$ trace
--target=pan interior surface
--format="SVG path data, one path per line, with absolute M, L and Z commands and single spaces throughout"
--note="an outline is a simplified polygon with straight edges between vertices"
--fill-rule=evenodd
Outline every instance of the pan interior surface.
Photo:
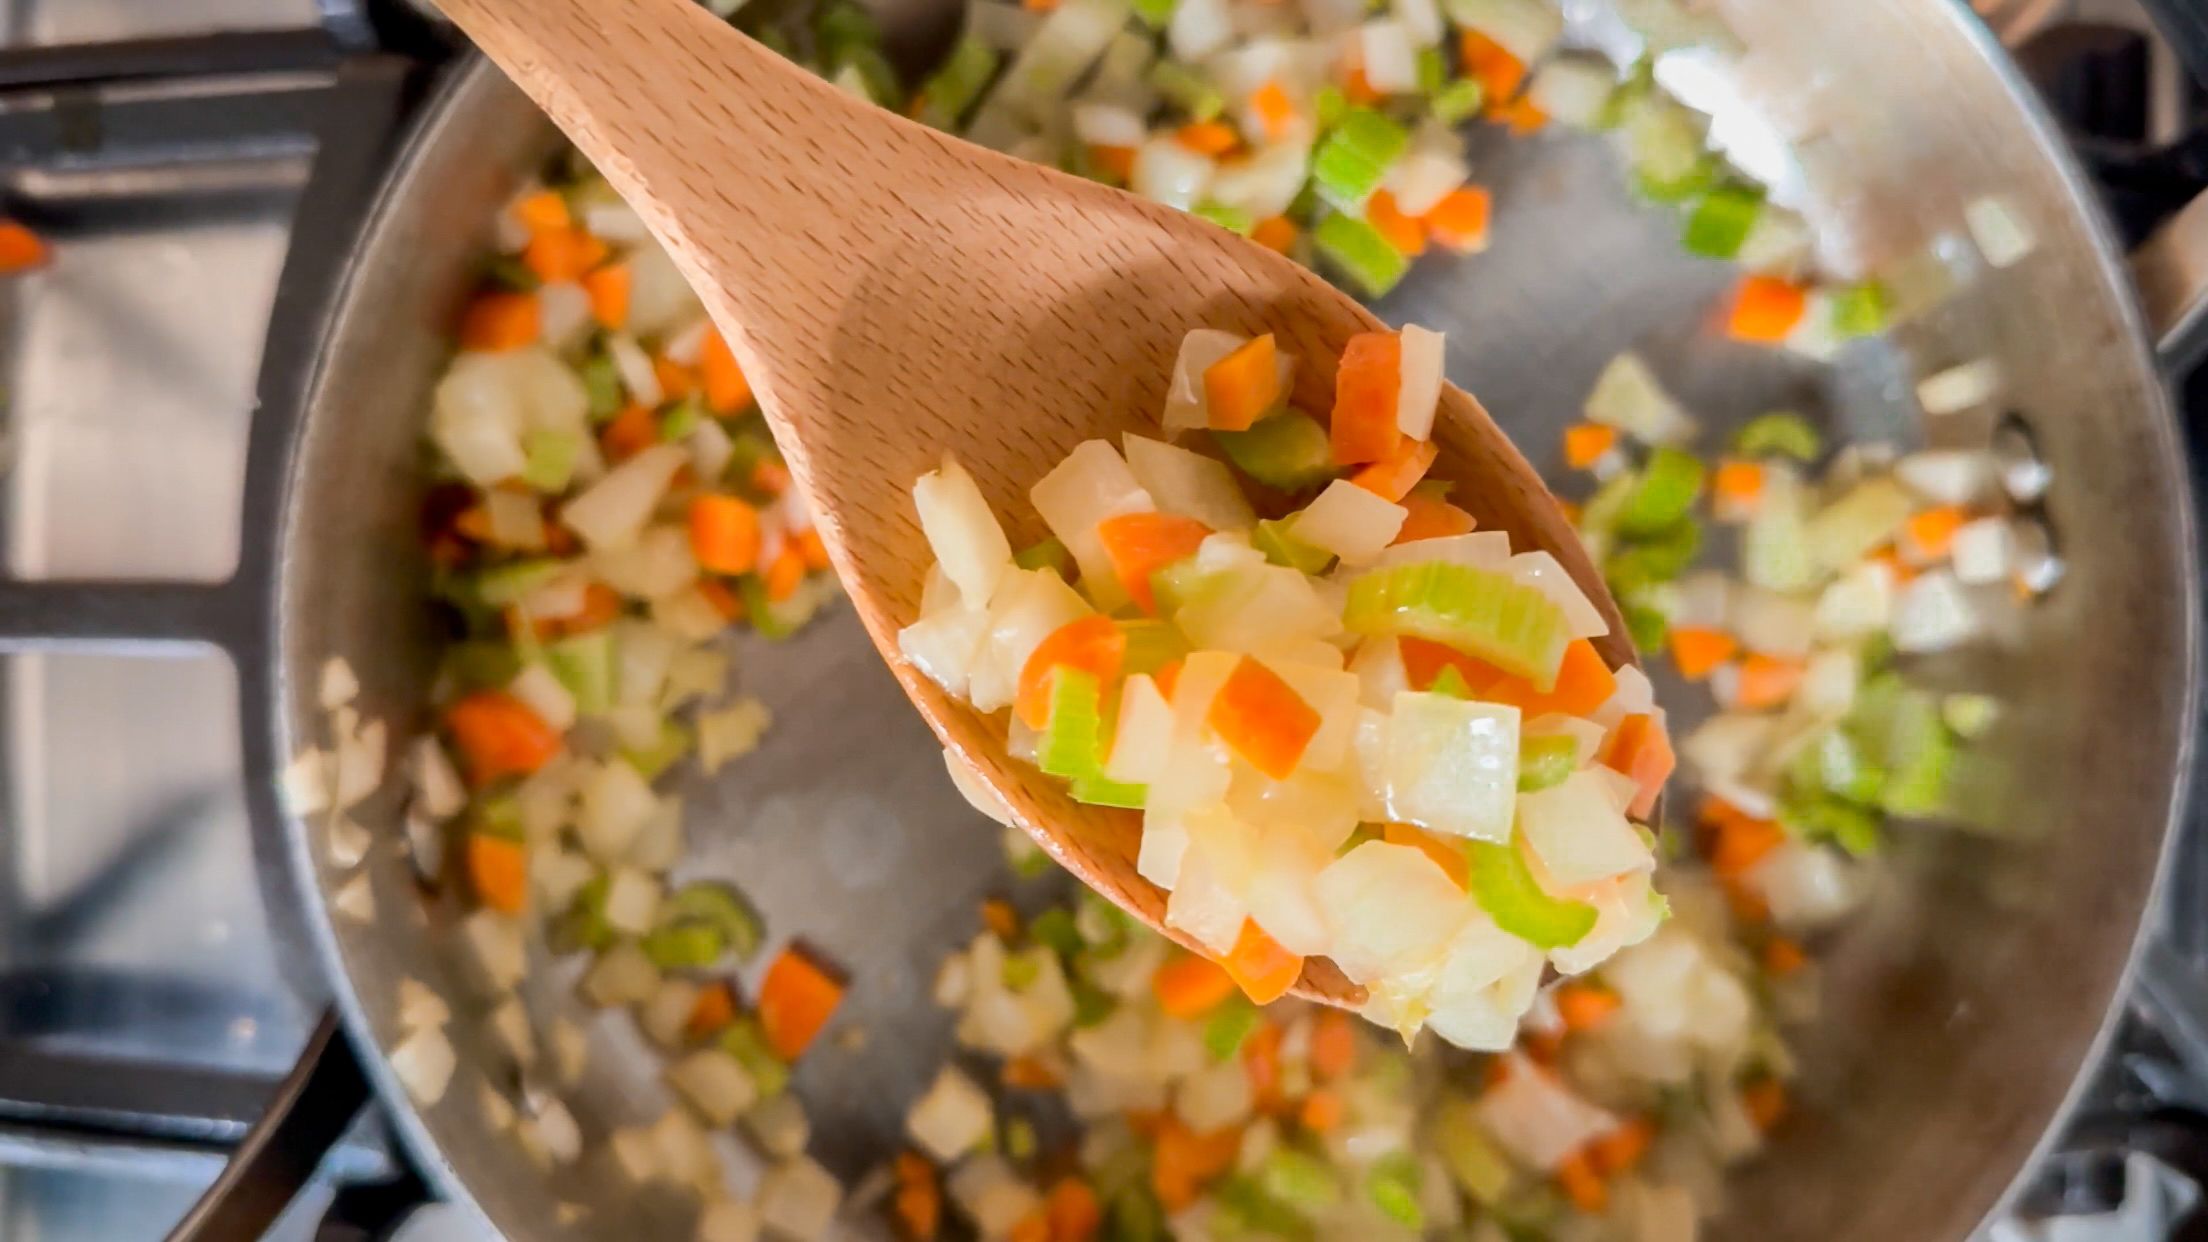
M 1599 370 L 1622 349 L 1638 350 L 1719 441 L 1731 424 L 1773 408 L 1802 409 L 1841 437 L 1978 447 L 1994 428 L 1967 416 L 1918 427 L 1911 377 L 1984 356 L 2003 368 L 2010 406 L 2056 468 L 2045 510 L 2070 564 L 2066 581 L 1986 649 L 1923 670 L 1937 684 L 1998 694 L 2006 707 L 1973 785 L 1972 830 L 1904 833 L 1893 877 L 1831 953 L 1823 1020 L 1798 1036 L 1804 1117 L 1729 1190 L 1721 1237 L 1931 1240 L 1965 1237 L 1994 1205 L 2050 1125 L 2097 1040 L 2149 900 L 2191 735 L 2194 581 L 2181 468 L 2164 399 L 2110 249 L 2046 129 L 1957 9 L 1929 0 L 1866 0 L 1847 6 L 1721 0 L 1749 49 L 1735 89 L 1791 148 L 1800 199 L 1835 259 L 1873 270 L 1957 230 L 1964 203 L 1999 194 L 2040 240 L 2027 262 L 1990 272 L 1886 340 L 1853 343 L 1828 365 L 1727 344 L 1708 329 L 1734 274 L 1679 252 L 1675 215 L 1633 204 L 1605 141 L 1588 135 L 1484 136 L 1473 166 L 1499 203 L 1492 252 L 1424 265 L 1379 311 L 1449 333 L 1449 370 L 1545 469 Z M 928 999 L 935 961 L 970 937 L 980 894 L 1005 885 L 996 833 L 943 780 L 937 748 L 845 609 L 786 644 L 738 643 L 736 685 L 775 713 L 764 750 L 684 787 L 692 852 L 677 875 L 729 877 L 759 904 L 773 935 L 800 934 L 850 970 L 852 999 L 795 1081 L 814 1120 L 813 1153 L 848 1179 L 895 1149 L 902 1113 L 949 1051 L 948 1016 Z M 321 740 L 314 685 L 324 659 L 343 655 L 361 675 L 363 713 L 419 729 L 431 660 L 417 522 L 427 401 L 498 206 L 557 148 L 549 128 L 496 73 L 476 63 L 452 81 L 404 159 L 363 247 L 327 348 L 288 502 L 281 620 L 284 752 Z M 552 1181 L 484 1112 L 495 1055 L 449 940 L 459 909 L 424 897 L 401 851 L 397 804 L 363 806 L 376 919 L 319 918 L 356 1040 L 387 1051 L 401 1039 L 393 999 L 410 978 L 450 998 L 461 1069 L 438 1105 L 415 1109 L 380 1058 L 369 1069 L 441 1193 L 473 1204 L 512 1239 L 685 1237 L 686 1211 L 593 1170 Z M 656 1112 L 663 1061 L 622 1015 L 590 1015 L 549 961 L 526 985 L 533 1013 L 567 1015 L 592 1032 L 591 1076 L 571 1100 L 587 1134 Z M 345 880 L 312 825 L 293 824 L 291 857 L 317 909 Z M 892 29 L 940 34 L 949 11 L 913 6 L 889 15 Z M 1659 683 L 1674 705 L 1699 692 Z

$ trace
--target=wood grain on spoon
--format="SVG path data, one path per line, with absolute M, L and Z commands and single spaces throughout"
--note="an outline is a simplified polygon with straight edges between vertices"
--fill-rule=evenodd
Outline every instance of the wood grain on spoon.
M 441 0 L 444 10 L 554 119 L 661 237 L 730 342 L 815 513 L 837 571 L 873 639 L 943 743 L 966 759 L 1048 851 L 1084 881 L 1162 931 L 1165 894 L 1136 875 L 1140 815 L 1081 805 L 1004 750 L 1005 726 L 955 701 L 896 657 L 896 631 L 916 618 L 928 552 L 908 497 L 912 481 L 952 451 L 971 472 L 1020 544 L 1044 535 L 1025 492 L 1081 440 L 1154 430 L 1180 339 L 1194 326 L 1275 335 L 1299 357 L 1296 404 L 1320 412 L 1331 408 L 1334 361 L 1349 335 L 1383 326 L 1369 312 L 1297 264 L 1187 214 L 953 139 L 857 100 L 739 34 L 689 0 Z M 1565 565 L 1612 622 L 1605 658 L 1631 658 L 1614 605 L 1553 498 L 1476 401 L 1452 387 L 1443 394 L 1435 475 L 1459 481 L 1455 498 L 1487 528 L 1509 530 L 1518 549 L 1547 549 Z M 1329 961 L 1311 961 L 1297 990 L 1315 999 L 1354 1004 L 1362 995 Z

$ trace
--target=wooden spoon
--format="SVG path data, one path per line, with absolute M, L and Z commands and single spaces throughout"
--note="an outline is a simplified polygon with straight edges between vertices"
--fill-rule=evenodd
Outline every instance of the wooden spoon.
M 897 656 L 896 631 L 916 618 L 928 552 L 909 498 L 912 481 L 953 452 L 973 475 L 1020 545 L 1044 535 L 1026 490 L 1082 440 L 1154 433 L 1180 339 L 1194 327 L 1273 334 L 1298 357 L 1296 404 L 1331 409 L 1334 362 L 1350 335 L 1385 326 L 1371 313 L 1296 263 L 1183 212 L 961 142 L 858 100 L 774 54 L 687 0 L 440 0 L 445 11 L 552 117 L 659 235 L 729 341 L 814 512 L 835 566 L 868 631 L 944 744 L 971 765 L 1050 854 L 1085 882 L 1162 931 L 1164 893 L 1137 876 L 1138 814 L 1083 806 L 1005 751 L 1005 725 L 951 699 Z M 1452 386 L 1442 396 L 1437 470 L 1484 528 L 1509 530 L 1516 547 L 1554 553 L 1611 621 L 1610 662 L 1631 659 L 1614 604 L 1551 495 L 1477 402 Z M 1362 995 L 1329 961 L 1311 961 L 1298 990 L 1315 999 L 1355 1005 Z M 865 722 L 854 722 L 853 777 L 863 779 Z

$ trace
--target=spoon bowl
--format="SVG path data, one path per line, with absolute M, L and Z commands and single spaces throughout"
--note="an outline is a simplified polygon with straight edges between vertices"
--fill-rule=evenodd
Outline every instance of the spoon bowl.
M 1190 214 L 948 137 L 861 101 L 783 59 L 686 0 L 442 0 L 445 11 L 555 120 L 658 234 L 728 340 L 812 509 L 832 561 L 866 629 L 945 746 L 970 766 L 1050 855 L 1089 885 L 1164 934 L 1165 893 L 1136 874 L 1140 814 L 1083 805 L 1006 750 L 1006 724 L 953 699 L 897 656 L 896 632 L 916 618 L 930 553 L 909 499 L 912 482 L 951 452 L 972 474 L 1018 546 L 1044 535 L 1026 491 L 1082 440 L 1155 431 L 1181 338 L 1197 326 L 1274 336 L 1298 358 L 1294 404 L 1317 412 L 1332 408 L 1334 363 L 1350 336 L 1386 326 L 1356 302 L 1294 262 Z M 1436 476 L 1457 482 L 1453 498 L 1486 528 L 1509 531 L 1515 548 L 1553 553 L 1611 622 L 1601 652 L 1615 666 L 1632 660 L 1616 607 L 1566 519 L 1536 475 L 1473 397 L 1446 386 L 1435 425 Z M 1296 990 L 1310 999 L 1355 1006 L 1363 994 L 1328 961 L 1313 958 Z

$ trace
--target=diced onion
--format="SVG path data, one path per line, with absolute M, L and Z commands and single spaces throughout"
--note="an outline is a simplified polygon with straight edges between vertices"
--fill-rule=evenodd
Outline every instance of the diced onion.
M 798 1242 L 812 1242 L 827 1235 L 841 1200 L 841 1186 L 832 1174 L 807 1157 L 799 1156 L 781 1162 L 770 1168 L 761 1180 L 757 1203 L 762 1223 L 771 1234 Z
M 520 924 L 505 914 L 487 908 L 478 910 L 461 920 L 457 930 L 464 958 L 473 968 L 477 983 L 488 993 L 499 994 L 511 991 L 525 975 L 527 963 L 526 946 Z
M 423 736 L 416 741 L 410 753 L 409 773 L 418 806 L 429 816 L 438 821 L 448 820 L 466 807 L 467 793 L 456 769 L 440 743 L 434 736 Z
M 1927 414 L 1936 416 L 1960 413 L 1986 404 L 1999 395 L 2001 384 L 2000 368 L 1990 359 L 1977 359 L 1939 372 L 1919 382 L 1916 389 L 1919 403 Z
M 1408 516 L 1407 509 L 1347 480 L 1336 479 L 1307 507 L 1295 517 L 1291 530 L 1295 538 L 1339 557 L 1348 565 L 1370 564 L 1393 541 Z
M 1533 1170 L 1549 1173 L 1596 1138 L 1616 1128 L 1618 1119 L 1569 1090 L 1550 1071 L 1514 1053 L 1505 1060 L 1506 1069 L 1500 1081 L 1488 1089 L 1474 1106 L 1489 1135 L 1508 1152 Z
M 1224 47 L 1234 36 L 1231 13 L 1225 0 L 1180 0 L 1173 9 L 1167 32 L 1168 44 L 1175 58 L 1184 62 L 1197 63 Z
M 1373 841 L 1361 845 L 1328 866 L 1315 881 L 1315 893 L 1331 934 L 1333 959 L 1354 982 L 1368 982 L 1386 976 L 1409 973 L 1436 966 L 1468 914 L 1468 906 L 1461 891 L 1431 858 L 1418 849 Z
M 1126 148 L 1140 147 L 1150 136 L 1142 117 L 1132 109 L 1120 105 L 1085 101 L 1072 107 L 1071 118 L 1075 135 L 1085 145 Z
M 668 1083 L 710 1126 L 722 1127 L 731 1124 L 758 1099 L 758 1090 L 751 1077 L 732 1055 L 717 1048 L 708 1047 L 692 1052 L 668 1068 L 665 1075 Z
M 1247 338 L 1215 329 L 1194 329 L 1182 338 L 1168 390 L 1162 424 L 1168 433 L 1207 427 L 1209 423 L 1203 378 L 1209 368 L 1245 343 Z
M 1064 544 L 1079 567 L 1084 586 L 1103 608 L 1124 603 L 1124 594 L 1096 527 L 1104 520 L 1127 513 L 1154 511 L 1156 505 L 1116 450 L 1105 440 L 1088 440 L 1077 446 L 1067 457 L 1029 490 L 1031 502 L 1053 534 Z
M 1697 425 L 1661 386 L 1647 364 L 1636 354 L 1630 352 L 1618 354 L 1602 371 L 1583 408 L 1590 421 L 1614 427 L 1649 445 L 1675 444 L 1693 438 Z
M 1596 772 L 1582 769 L 1550 789 L 1522 794 L 1518 798 L 1517 827 L 1557 885 L 1573 888 L 1629 872 L 1651 870 L 1655 864 L 1651 850 L 1622 814 Z
M 621 548 L 633 542 L 649 520 L 674 475 L 687 461 L 687 455 L 679 445 L 651 445 L 611 470 L 603 478 L 561 508 L 561 520 L 593 548 Z
M 636 769 L 625 761 L 615 757 L 598 764 L 583 778 L 577 826 L 578 837 L 585 849 L 602 862 L 619 860 L 658 806 L 658 798 Z
M 937 1162 L 948 1166 L 978 1147 L 992 1132 L 994 1111 L 989 1098 L 965 1073 L 946 1064 L 906 1116 L 905 1132 L 918 1147 Z
M 1020 673 L 1032 652 L 1047 636 L 1069 622 L 1090 614 L 1088 604 L 1056 574 L 1049 570 L 1009 570 L 991 601 L 988 620 L 989 631 L 969 678 L 969 700 L 977 710 L 992 711 L 1012 702 Z
M 1608 635 L 1609 629 L 1598 609 L 1554 556 L 1545 551 L 1531 551 L 1514 555 L 1508 562 L 1509 572 L 1515 581 L 1538 590 L 1563 611 L 1570 635 L 1575 638 L 1593 638 Z
M 1109 780 L 1145 785 L 1163 771 L 1173 738 L 1173 714 L 1170 706 L 1150 675 L 1139 674 L 1128 677 L 1122 688 L 1114 739 L 1104 771 Z
M 1190 210 L 1203 201 L 1216 167 L 1211 158 L 1193 150 L 1170 135 L 1148 140 L 1137 149 L 1129 179 L 1129 188 L 1145 198 L 1183 210 Z M 1219 0 L 1183 0 L 1179 11 L 1183 12 Z
M 530 663 L 508 683 L 507 691 L 533 711 L 552 729 L 563 732 L 573 726 L 577 718 L 575 698 L 548 666 L 540 663 Z
M 652 996 L 661 982 L 660 972 L 633 941 L 620 941 L 600 954 L 582 978 L 580 986 L 582 994 L 599 1007 L 616 1007 L 642 1003 Z
M 1129 433 L 1123 439 L 1126 465 L 1139 486 L 1150 496 L 1159 510 L 1193 518 L 1217 532 L 1248 530 L 1256 524 L 1256 516 L 1225 463 L 1167 443 Z
M 408 1035 L 389 1051 L 388 1060 L 391 1069 L 417 1105 L 424 1108 L 435 1106 L 442 1098 L 458 1063 L 453 1047 L 441 1028 L 420 1028 Z
M 1922 574 L 1903 587 L 1895 603 L 1891 632 L 1896 651 L 1922 653 L 1949 649 L 1973 637 L 1982 625 L 1976 610 L 1954 574 L 1944 569 Z
M 1392 19 L 1366 21 L 1360 29 L 1359 46 L 1363 71 L 1374 89 L 1384 94 L 1413 93 L 1418 87 L 1417 50 L 1410 32 L 1403 23 Z

